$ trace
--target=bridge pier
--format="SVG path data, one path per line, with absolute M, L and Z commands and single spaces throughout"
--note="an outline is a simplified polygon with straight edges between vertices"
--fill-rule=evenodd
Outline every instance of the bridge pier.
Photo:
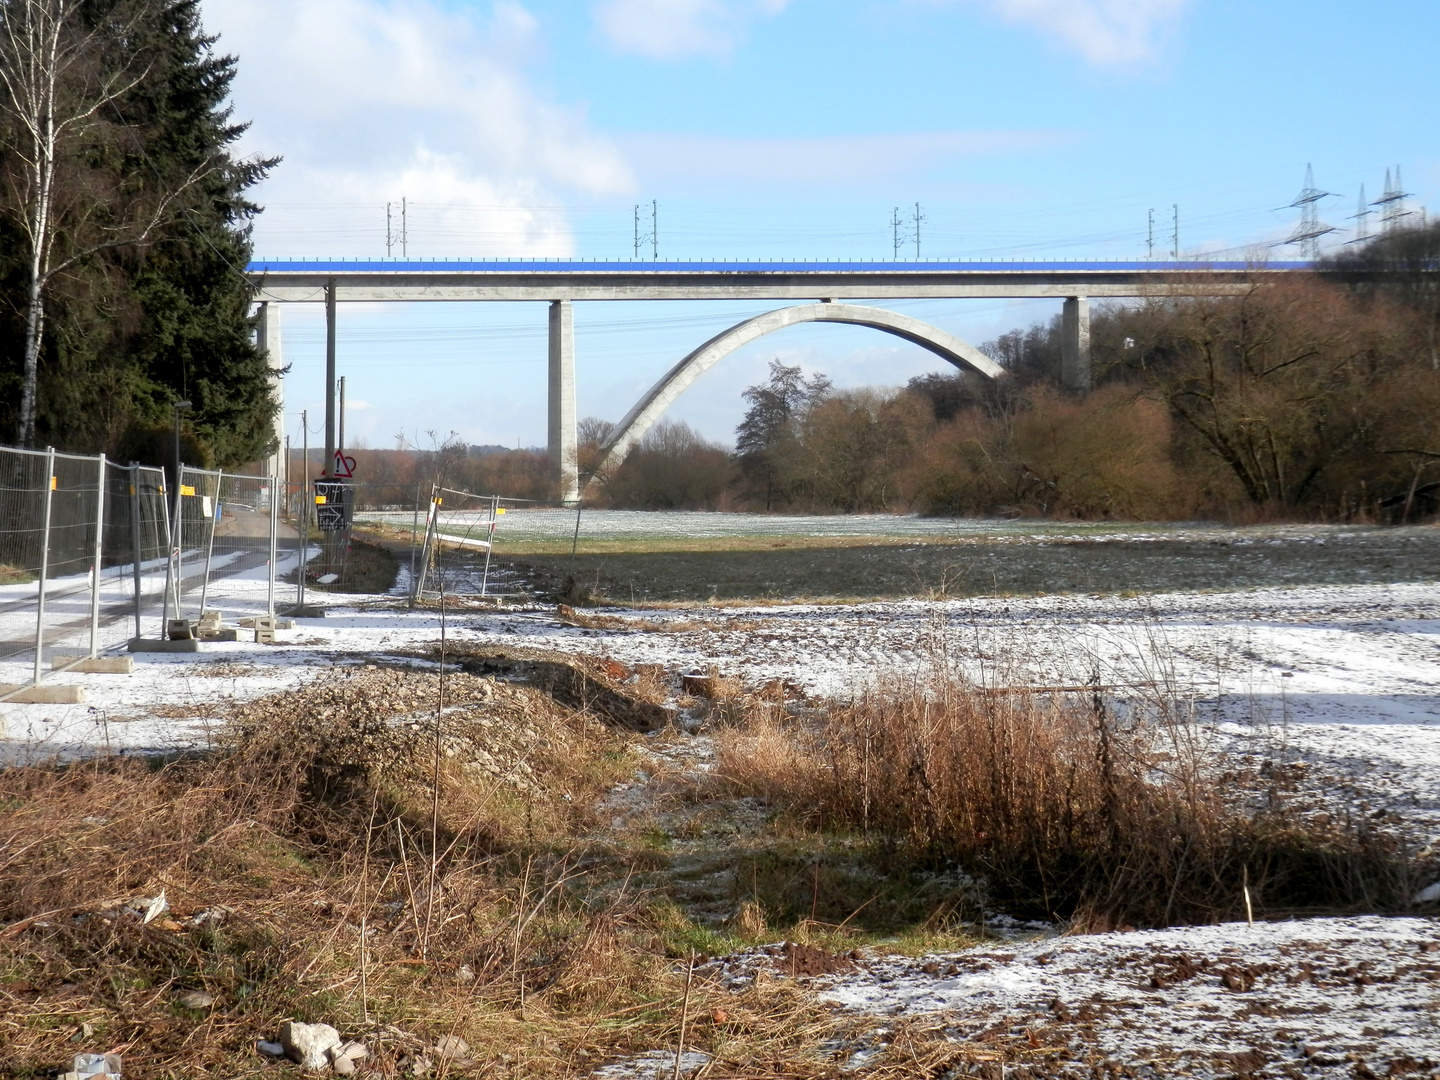
M 284 425 L 284 398 L 283 381 L 278 371 L 284 367 L 281 328 L 280 304 L 273 302 L 262 302 L 258 305 L 257 336 L 257 348 L 266 355 L 267 366 L 270 370 L 269 385 L 277 407 L 272 426 L 276 447 L 271 460 L 271 474 L 283 481 L 288 480 L 287 470 L 288 464 L 284 459 L 285 430 Z
M 336 398 L 337 376 L 336 339 L 337 333 L 336 286 L 333 278 L 327 282 L 325 290 L 326 344 L 325 434 L 325 455 L 323 461 L 322 475 L 327 479 L 332 476 L 336 446 Z M 309 467 L 308 460 L 306 464 L 307 471 Z
M 1076 296 L 1065 299 L 1062 311 L 1062 337 L 1061 380 L 1064 387 L 1073 392 L 1088 392 L 1092 385 L 1092 374 L 1089 301 L 1087 296 Z
M 577 427 L 575 385 L 573 312 L 571 300 L 553 300 L 549 309 L 549 385 L 548 450 L 553 474 L 558 478 L 560 499 L 564 505 L 572 506 L 578 503 L 580 498 L 577 452 Z

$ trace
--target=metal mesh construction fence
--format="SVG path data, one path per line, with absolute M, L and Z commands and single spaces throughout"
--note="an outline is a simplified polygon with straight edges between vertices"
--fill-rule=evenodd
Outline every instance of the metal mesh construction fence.
M 172 559 L 172 588 L 176 604 L 169 612 L 172 617 L 198 619 L 203 609 L 213 537 L 221 473 L 182 465 L 180 472 L 180 486 L 174 500 L 175 540 Z
M 125 641 L 135 633 L 146 607 L 163 595 L 165 553 L 170 545 L 162 473 L 140 466 L 118 466 L 102 457 L 0 447 L 0 685 L 38 683 L 58 655 L 84 659 Z
M 279 493 L 272 477 L 186 470 L 187 486 L 197 494 L 186 496 L 182 493 L 181 504 L 191 509 L 185 517 L 188 541 L 204 545 L 201 579 L 197 590 L 191 583 L 185 593 L 194 608 L 182 605 L 182 617 L 213 609 L 225 617 L 275 615 L 276 549 L 280 531 Z
M 273 614 L 278 508 L 273 478 L 231 475 L 182 466 L 179 491 L 168 491 L 162 469 L 110 462 L 104 457 L 0 447 L 0 699 L 27 685 L 38 684 L 49 669 L 60 668 L 123 645 L 134 638 L 166 636 L 170 617 L 195 617 L 215 601 L 239 614 Z
M 425 513 L 423 541 L 418 545 L 409 575 L 409 593 L 411 601 L 434 599 L 442 595 L 501 599 L 515 593 L 516 583 L 511 572 L 494 565 L 494 554 L 503 537 L 507 517 L 538 509 L 541 505 L 530 500 L 476 494 L 436 486 Z
M 170 544 L 170 519 L 164 471 L 157 467 L 137 465 L 121 466 L 108 461 L 102 544 L 101 607 L 102 611 L 100 648 L 108 648 L 134 637 L 163 634 L 162 619 Z

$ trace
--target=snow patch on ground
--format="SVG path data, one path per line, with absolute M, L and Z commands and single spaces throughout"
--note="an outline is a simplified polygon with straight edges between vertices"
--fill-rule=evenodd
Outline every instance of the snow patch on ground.
M 1020 1036 L 1032 1047 L 1054 1047 L 1058 1064 L 1088 1065 L 1102 1059 L 1154 1066 L 1155 1073 L 1206 1076 L 1250 1074 L 1359 1077 L 1431 1073 L 1440 1067 L 1440 919 L 1357 917 L 1199 927 L 1067 937 L 938 956 L 870 961 L 860 974 L 842 977 L 820 993 L 820 999 L 851 1011 L 890 1017 L 926 1016 L 959 1042 Z

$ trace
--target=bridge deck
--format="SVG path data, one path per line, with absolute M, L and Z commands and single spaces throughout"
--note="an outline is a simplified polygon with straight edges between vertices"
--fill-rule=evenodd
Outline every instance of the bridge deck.
M 1310 262 L 1197 262 L 1193 261 L 1033 262 L 688 261 L 484 260 L 259 260 L 247 267 L 261 301 L 293 302 L 320 301 L 326 284 L 335 285 L 337 301 L 765 299 L 770 300 L 942 298 L 1109 297 L 1233 292 L 1259 276 L 1310 269 Z

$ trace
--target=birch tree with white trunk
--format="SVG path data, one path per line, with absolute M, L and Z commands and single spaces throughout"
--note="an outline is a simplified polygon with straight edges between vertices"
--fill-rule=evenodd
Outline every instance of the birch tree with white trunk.
M 181 208 L 180 197 L 218 165 L 212 158 L 189 175 L 119 205 L 96 206 L 98 194 L 80 190 L 62 204 L 68 169 L 83 170 L 76 153 L 123 124 L 117 124 L 119 102 L 145 79 L 149 68 L 139 67 L 125 44 L 148 11 L 146 4 L 118 4 L 102 13 L 76 0 L 0 0 L 0 122 L 10 129 L 15 168 L 10 198 L 29 251 L 23 346 L 22 394 L 17 441 L 28 448 L 35 441 L 40 361 L 44 342 L 47 290 L 59 275 L 106 248 L 143 244 Z

